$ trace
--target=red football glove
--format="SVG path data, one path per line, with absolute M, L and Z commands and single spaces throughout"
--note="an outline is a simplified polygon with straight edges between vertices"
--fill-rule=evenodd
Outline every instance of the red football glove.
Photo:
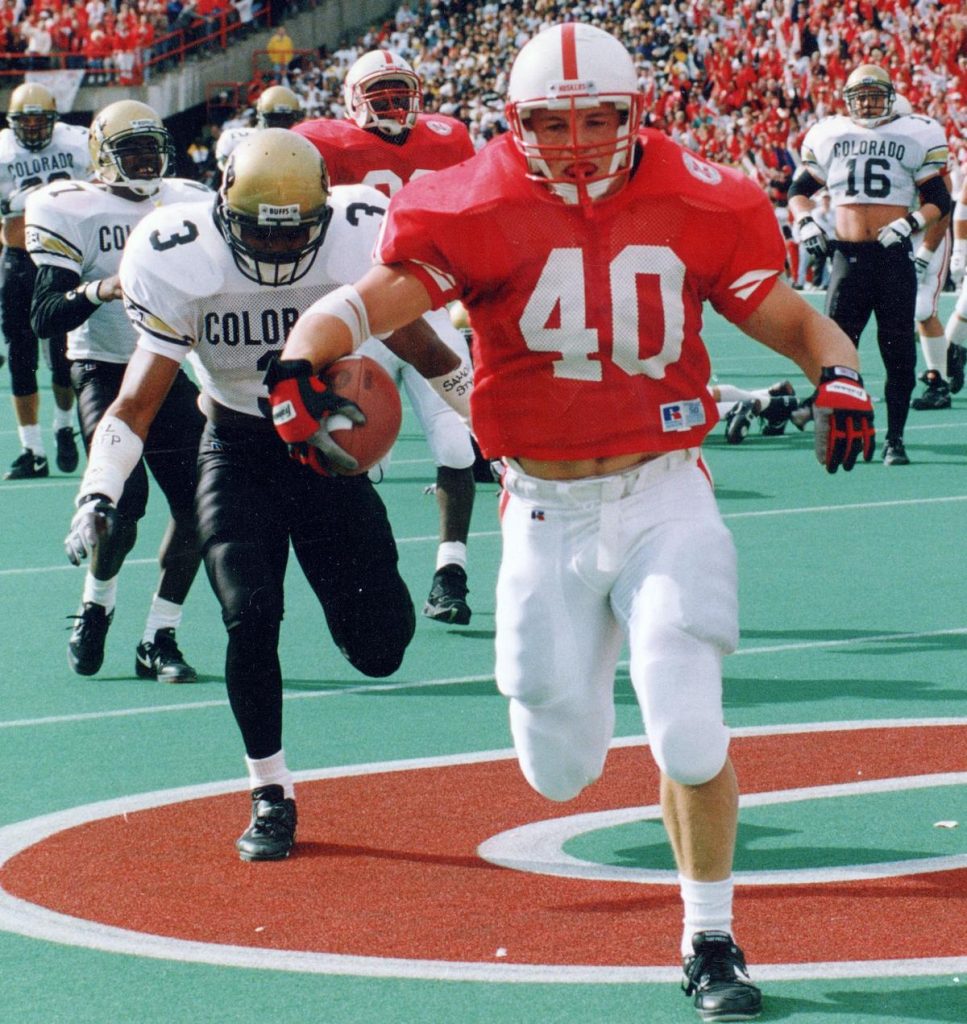
M 321 376 L 314 374 L 308 360 L 283 360 L 276 358 L 270 362 L 263 381 L 268 388 L 273 424 L 278 434 L 288 444 L 290 456 L 322 475 L 329 475 L 333 467 L 346 471 L 358 469 L 358 462 L 334 442 L 328 431 L 327 420 L 337 413 L 357 425 L 365 424 L 367 418 L 358 405 L 331 390 Z
M 835 473 L 841 465 L 845 471 L 851 470 L 861 453 L 865 462 L 872 460 L 875 447 L 874 413 L 872 403 L 857 371 L 843 367 L 823 367 L 821 373 L 819 387 L 813 403 L 815 450 L 818 461 L 825 466 L 829 473 Z

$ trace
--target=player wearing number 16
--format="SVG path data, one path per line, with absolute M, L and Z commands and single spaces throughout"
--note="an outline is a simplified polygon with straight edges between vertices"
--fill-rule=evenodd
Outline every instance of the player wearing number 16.
M 556 802 L 572 799 L 601 775 L 614 727 L 614 674 L 624 641 L 630 646 L 631 677 L 662 778 L 661 801 L 681 880 L 686 919 L 681 939 L 687 989 L 703 1019 L 748 1019 L 759 1013 L 760 995 L 732 938 L 732 863 L 738 791 L 723 718 L 721 660 L 738 642 L 734 544 L 720 517 L 699 446 L 718 418 L 706 386 L 711 364 L 698 330 L 706 300 L 752 337 L 796 361 L 824 394 L 825 431 L 817 455 L 830 472 L 873 454 L 872 408 L 858 375 L 856 351 L 842 332 L 780 281 L 785 250 L 768 198 L 742 175 L 704 162 L 656 131 L 638 130 L 644 103 L 631 57 L 617 39 L 589 25 L 570 23 L 546 29 L 523 47 L 510 72 L 507 117 L 511 130 L 464 163 L 411 182 L 392 198 L 377 254 L 382 263 L 349 288 L 320 300 L 297 324 L 282 354 L 322 368 L 357 344 L 362 331 L 382 333 L 457 298 L 466 306 L 473 326 L 475 383 L 469 401 L 473 428 L 485 456 L 504 459 L 503 551 L 496 596 L 496 681 L 509 703 L 510 727 L 523 774 L 537 791 Z M 459 367 L 450 361 L 437 384 L 455 408 L 468 402 Z M 406 359 L 416 351 L 388 341 Z

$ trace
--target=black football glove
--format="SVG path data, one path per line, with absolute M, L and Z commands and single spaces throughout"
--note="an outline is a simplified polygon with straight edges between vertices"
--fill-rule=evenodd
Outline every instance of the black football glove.
M 819 386 L 813 403 L 814 433 L 816 457 L 829 473 L 835 473 L 841 465 L 845 471 L 851 470 L 860 454 L 867 463 L 872 459 L 875 447 L 874 413 L 872 403 L 863 385 L 861 376 L 853 369 L 838 367 L 822 367 Z
M 263 381 L 268 389 L 273 424 L 277 432 L 286 443 L 293 458 L 323 475 L 330 475 L 331 471 L 352 472 L 358 468 L 359 462 L 334 442 L 329 432 L 328 421 L 332 415 L 343 416 L 359 427 L 366 422 L 366 417 L 357 404 L 331 390 L 321 375 L 314 374 L 308 360 L 283 360 L 276 357 L 270 362 Z

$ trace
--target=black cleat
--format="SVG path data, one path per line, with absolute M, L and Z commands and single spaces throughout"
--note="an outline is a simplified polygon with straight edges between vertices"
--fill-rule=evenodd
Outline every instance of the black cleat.
M 443 567 L 434 574 L 431 589 L 423 609 L 423 615 L 433 620 L 456 625 L 467 625 L 471 618 L 471 610 L 466 600 L 468 591 L 466 571 L 458 565 L 450 564 Z
M 810 397 L 798 403 L 797 408 L 790 413 L 790 421 L 799 431 L 804 431 L 806 424 L 813 420 L 813 403 L 815 399 L 815 391 Z
M 772 397 L 760 414 L 762 425 L 761 433 L 765 436 L 778 436 L 784 433 L 792 414 L 798 407 L 798 401 L 794 396 L 783 395 Z
M 885 442 L 883 454 L 883 463 L 888 466 L 893 465 L 909 465 L 910 461 L 906 453 L 904 443 L 902 438 L 897 438 L 893 439 L 888 437 Z
M 794 397 L 796 394 L 795 389 L 791 382 L 787 380 L 783 380 L 776 383 L 768 388 L 768 394 L 773 397 L 785 396 Z
M 168 683 L 189 683 L 197 681 L 197 671 L 186 662 L 177 644 L 173 627 L 156 630 L 154 641 L 142 641 L 136 648 L 135 672 L 139 678 L 151 678 Z
M 10 469 L 5 474 L 4 479 L 12 480 L 49 477 L 49 466 L 46 456 L 40 455 L 35 455 L 31 449 L 25 449 L 12 464 Z
M 743 953 L 728 933 L 719 931 L 703 931 L 695 934 L 692 939 L 694 955 L 684 958 L 682 988 L 687 997 L 694 994 L 694 1006 L 700 1017 L 707 1021 L 741 1021 L 753 1019 L 761 1013 L 761 991 L 750 981 Z
M 965 366 L 967 366 L 967 347 L 951 342 L 947 350 L 947 376 L 951 394 L 958 394 L 962 389 L 965 382 Z
M 91 602 L 85 602 L 81 607 L 78 614 L 70 617 L 76 620 L 68 644 L 68 662 L 72 670 L 77 674 L 85 676 L 93 675 L 99 671 L 103 661 L 106 635 L 113 618 L 113 611 L 107 612 L 104 606 Z
M 252 818 L 249 826 L 236 842 L 236 847 L 242 860 L 247 861 L 278 860 L 288 857 L 295 842 L 297 818 L 295 801 L 284 797 L 283 787 L 279 785 L 267 785 L 251 791 L 252 807 Z
M 946 409 L 951 408 L 950 386 L 936 370 L 929 370 L 922 378 L 925 385 L 925 389 L 922 395 L 912 401 L 912 409 L 920 411 Z
M 742 443 L 750 429 L 753 419 L 757 417 L 756 402 L 752 400 L 739 401 L 726 413 L 725 424 L 725 436 L 728 443 L 735 445 Z
M 56 464 L 59 471 L 66 474 L 73 473 L 77 468 L 79 461 L 79 453 L 75 439 L 76 433 L 71 427 L 67 426 L 56 431 L 55 435 L 56 447 Z

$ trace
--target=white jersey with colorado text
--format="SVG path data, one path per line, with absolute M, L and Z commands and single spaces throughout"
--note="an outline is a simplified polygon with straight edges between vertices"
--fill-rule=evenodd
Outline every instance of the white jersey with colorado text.
M 121 282 L 129 315 L 137 329 L 140 348 L 179 361 L 189 357 L 202 390 L 222 406 L 251 415 L 262 415 L 268 394 L 262 380 L 272 354 L 280 350 L 298 317 L 315 301 L 344 284 L 352 283 L 371 267 L 375 241 L 389 200 L 370 186 L 334 186 L 328 200 L 333 212 L 322 244 L 307 274 L 294 283 L 274 287 L 256 283 L 239 271 L 230 248 L 210 212 L 193 205 L 165 206 L 146 217 L 131 234 L 121 264 Z
M 943 173 L 947 165 L 948 145 L 942 127 L 932 118 L 914 114 L 901 116 L 874 128 L 861 127 L 845 115 L 827 117 L 809 129 L 802 144 L 802 161 L 807 170 L 829 190 L 833 207 L 849 204 L 866 205 L 886 205 L 912 208 L 916 199 L 918 186 L 930 178 Z
M 18 217 L 23 215 L 26 196 L 30 189 L 59 180 L 76 179 L 87 180 L 93 175 L 86 128 L 58 122 L 54 125 L 51 141 L 42 150 L 30 150 L 22 145 L 11 128 L 0 129 L 0 210 L 4 217 Z
M 178 203 L 204 204 L 198 216 L 204 216 L 212 205 L 214 193 L 203 185 L 187 179 L 163 179 L 158 193 L 139 201 L 100 183 L 78 181 L 54 183 L 37 190 L 28 197 L 25 226 L 26 247 L 35 264 L 59 267 L 76 273 L 82 282 L 98 280 L 118 273 L 124 248 L 133 228 L 156 208 Z M 85 359 L 123 364 L 128 362 L 135 348 L 137 338 L 121 302 L 109 301 L 98 307 L 85 322 L 68 334 L 67 356 L 73 360 Z

